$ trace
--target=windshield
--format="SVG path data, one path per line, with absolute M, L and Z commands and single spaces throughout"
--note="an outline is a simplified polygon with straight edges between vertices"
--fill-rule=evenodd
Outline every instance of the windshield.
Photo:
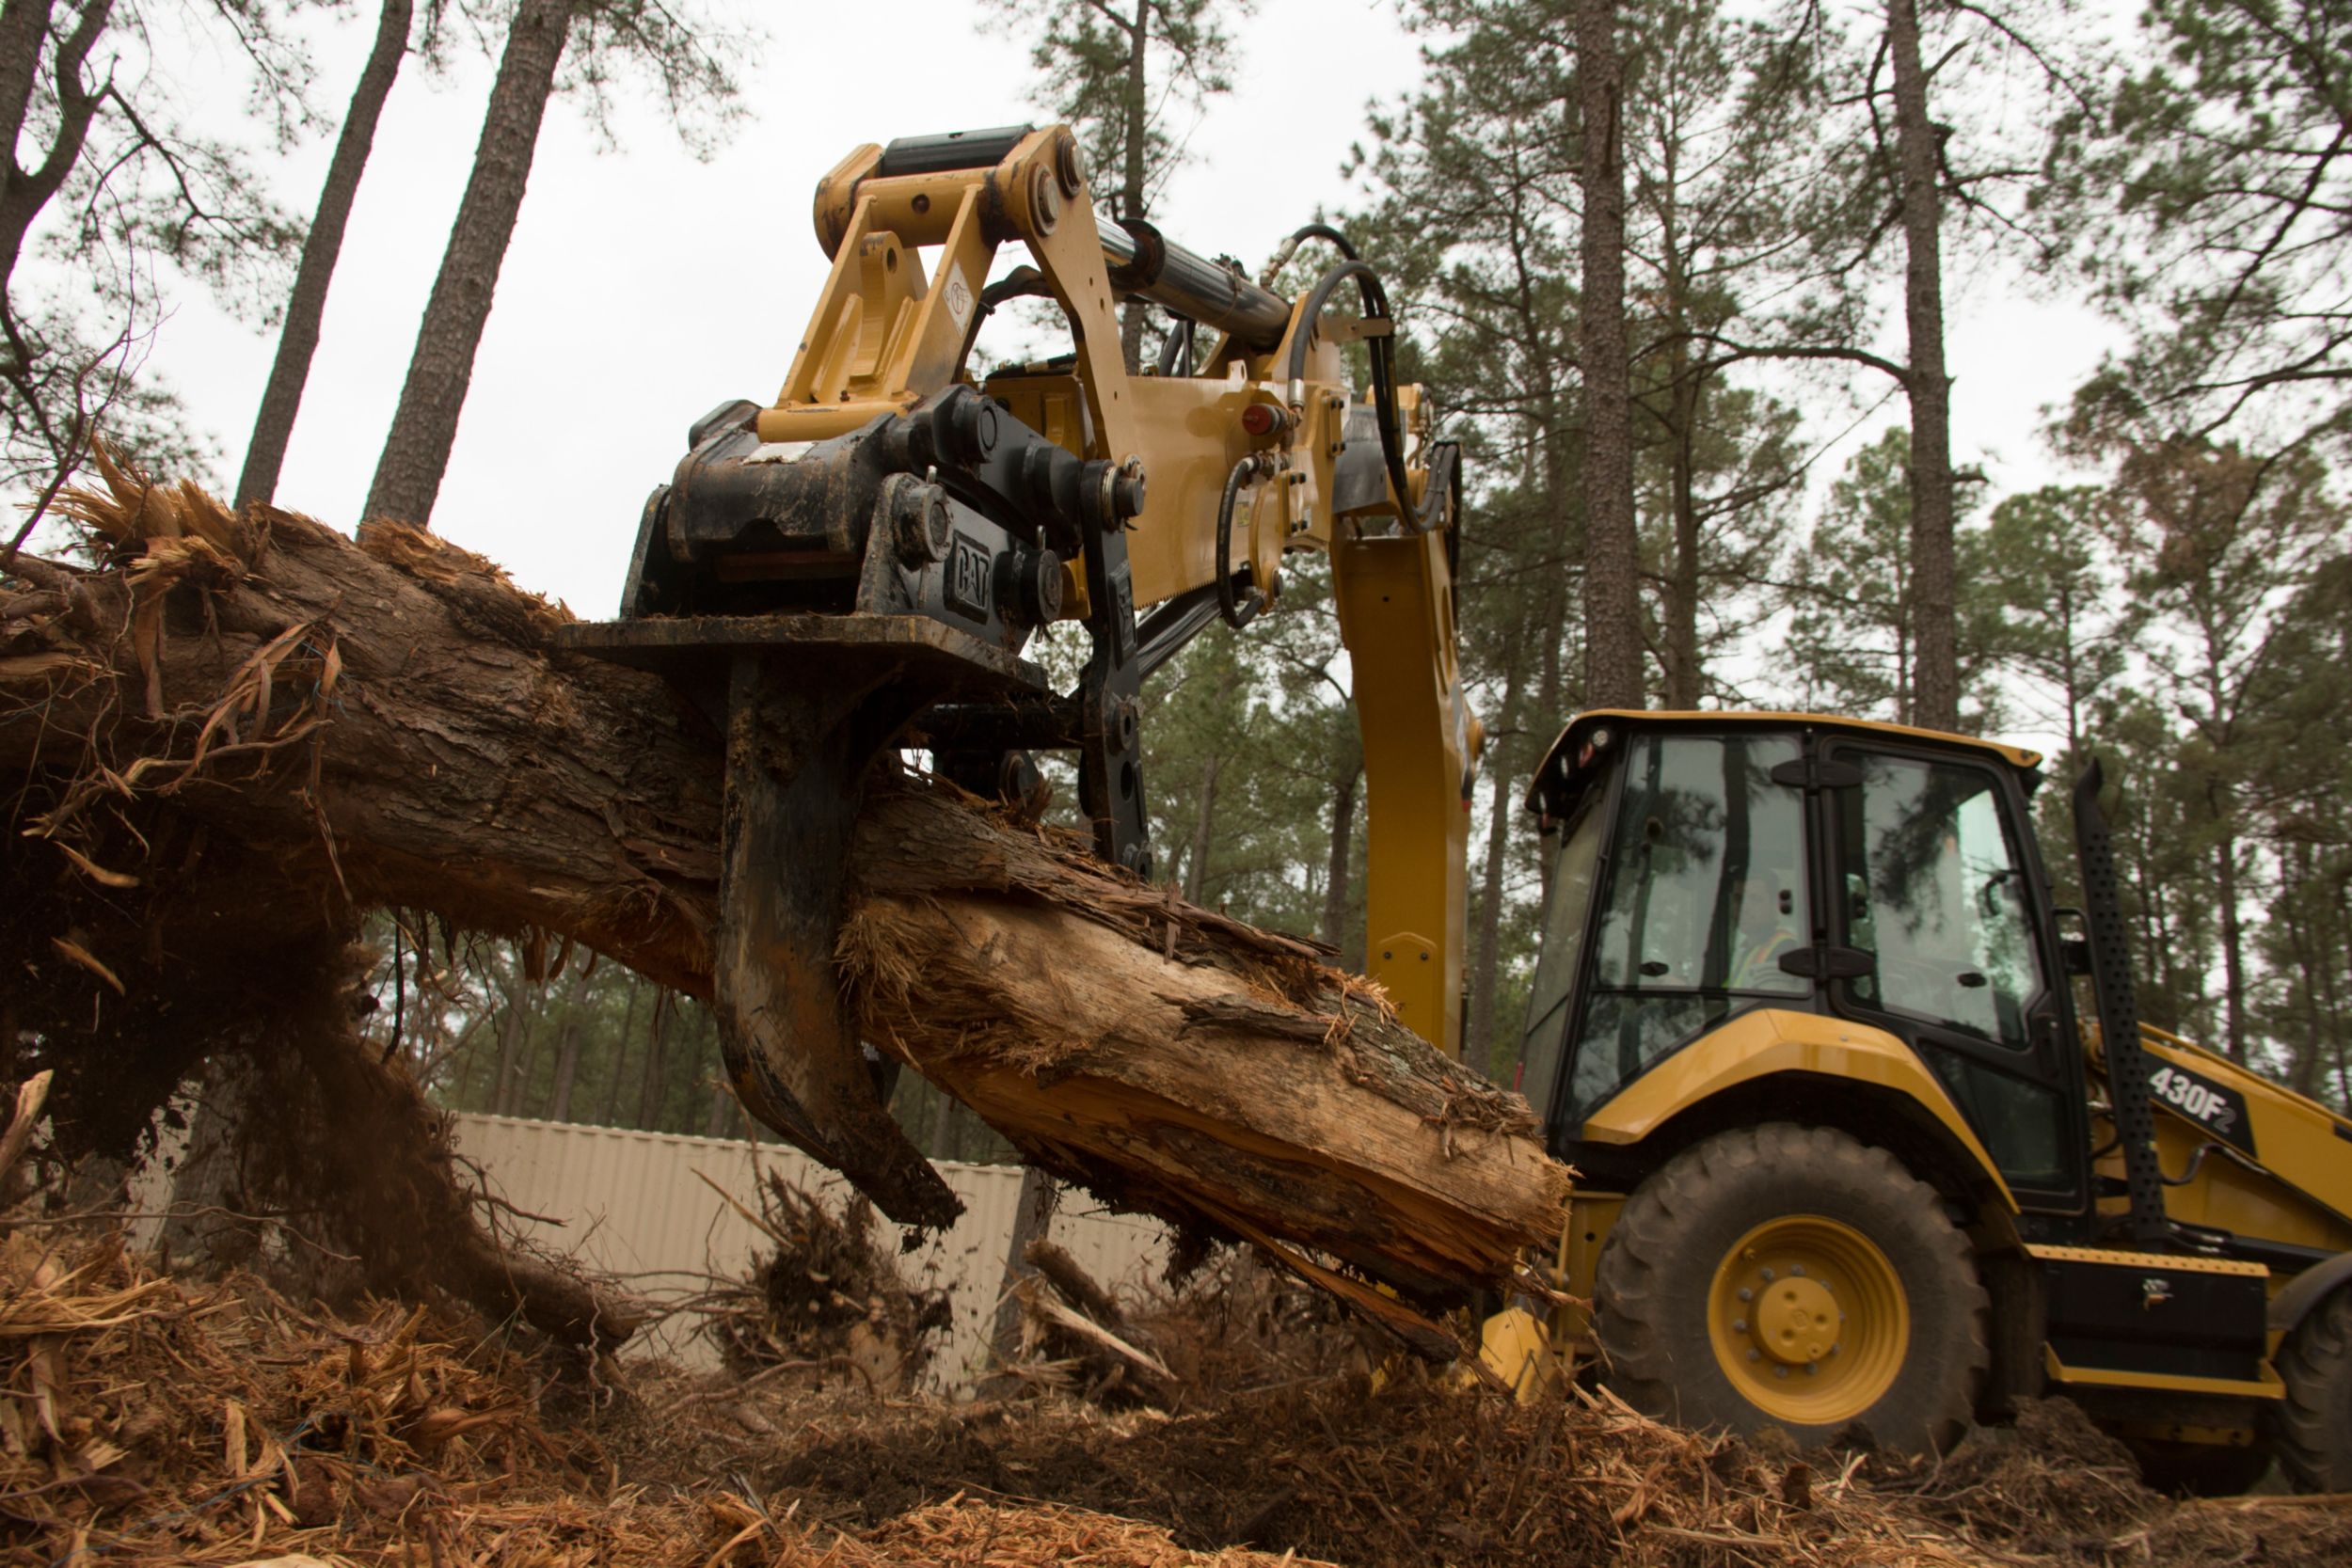
M 1589 909 L 1600 834 L 1600 803 L 1608 792 L 1605 784 L 1591 786 L 1564 833 L 1553 873 L 1523 1038 L 1518 1086 L 1532 1107 L 1548 1119 L 1564 1053 L 1565 1035 Z
M 1794 735 L 1651 736 L 1629 746 L 1625 779 L 1605 847 L 1590 984 L 1572 1029 L 1569 1111 L 1579 1121 L 1649 1066 L 1748 1006 L 1811 996 L 1811 981 L 1784 968 L 1780 960 L 1812 942 L 1802 791 L 1772 780 L 1773 768 L 1801 760 Z

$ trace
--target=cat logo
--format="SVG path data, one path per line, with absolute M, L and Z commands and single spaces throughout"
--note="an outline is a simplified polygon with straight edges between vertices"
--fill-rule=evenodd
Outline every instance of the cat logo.
M 949 605 L 981 622 L 987 621 L 991 601 L 991 567 L 993 560 L 986 546 L 960 531 L 954 537 L 945 577 L 945 595 Z

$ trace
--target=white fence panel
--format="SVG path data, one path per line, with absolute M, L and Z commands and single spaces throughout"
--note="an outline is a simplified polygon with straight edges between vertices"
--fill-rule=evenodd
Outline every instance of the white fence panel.
M 683 1293 L 704 1287 L 711 1275 L 740 1276 L 760 1253 L 765 1238 L 700 1178 L 706 1177 L 755 1213 L 760 1173 L 769 1170 L 837 1206 L 850 1195 L 842 1179 L 785 1146 L 468 1114 L 454 1117 L 457 1150 L 483 1169 L 489 1191 L 512 1209 L 498 1220 L 523 1239 L 657 1294 Z M 911 1284 L 951 1291 L 954 1324 L 932 1360 L 932 1378 L 944 1387 L 963 1389 L 983 1369 L 1020 1188 L 1020 1167 L 940 1162 L 938 1167 L 967 1210 L 950 1231 L 898 1260 Z M 1155 1222 L 1092 1212 L 1082 1195 L 1068 1194 L 1053 1223 L 1052 1237 L 1105 1286 L 1135 1282 L 1164 1268 L 1168 1251 L 1166 1229 Z M 710 1364 L 715 1354 L 683 1317 L 653 1332 L 649 1348 L 692 1364 Z M 894 1243 L 903 1232 L 882 1220 L 879 1228 Z

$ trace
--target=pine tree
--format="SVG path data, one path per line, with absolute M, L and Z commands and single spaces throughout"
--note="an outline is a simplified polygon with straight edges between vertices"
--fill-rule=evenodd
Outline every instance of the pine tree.
M 341 253 L 345 230 L 373 146 L 378 120 L 407 51 L 415 0 L 381 0 L 373 44 L 355 86 L 305 241 L 281 325 L 278 343 L 234 495 L 238 506 L 273 500 L 317 342 L 328 292 Z
M 710 42 L 710 24 L 656 0 L 516 0 L 466 188 L 420 328 L 397 408 L 363 508 L 363 515 L 427 525 L 451 457 L 473 366 L 523 201 L 548 104 L 557 90 L 569 48 L 575 82 L 601 123 L 614 74 L 634 66 L 650 72 L 691 149 L 698 117 L 731 114 L 737 90 L 733 76 Z

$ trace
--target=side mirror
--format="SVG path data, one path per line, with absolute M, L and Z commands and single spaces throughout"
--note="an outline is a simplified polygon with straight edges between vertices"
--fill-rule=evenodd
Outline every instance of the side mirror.
M 2065 974 L 2071 977 L 2089 977 L 2092 973 L 2092 957 L 2088 934 L 2088 916 L 2082 910 L 2070 906 L 2059 906 L 2053 909 L 2053 916 L 2059 921 L 2072 919 L 2086 935 L 2060 936 L 2058 942 L 2061 963 Z

